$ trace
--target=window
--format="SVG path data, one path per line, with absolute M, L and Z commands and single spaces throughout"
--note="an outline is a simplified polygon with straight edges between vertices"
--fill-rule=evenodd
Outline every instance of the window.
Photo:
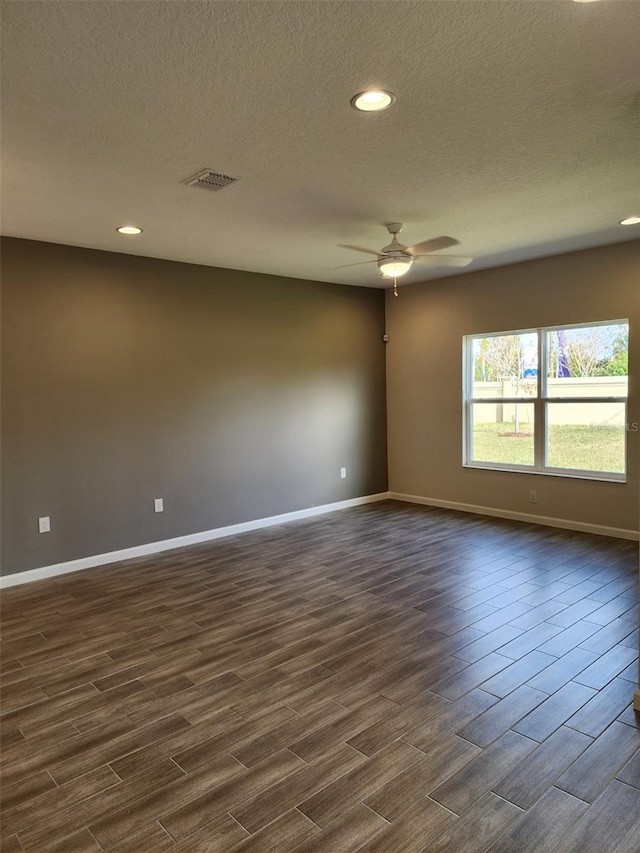
M 628 319 L 564 327 L 553 327 L 464 337 L 464 442 L 463 461 L 465 466 L 619 481 L 626 481 L 626 450 L 628 375 Z

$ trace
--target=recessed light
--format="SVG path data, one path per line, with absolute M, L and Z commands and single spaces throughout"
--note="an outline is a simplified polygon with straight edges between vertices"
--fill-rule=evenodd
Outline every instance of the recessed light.
M 395 96 L 391 92 L 384 90 L 371 89 L 357 94 L 351 100 L 351 105 L 356 109 L 362 111 L 379 111 L 388 108 L 395 100 Z
M 574 2 L 579 3 L 584 3 L 597 2 L 597 0 L 574 0 Z
M 128 225 L 124 225 L 126 226 L 121 226 L 116 229 L 119 233 L 126 235 L 137 235 L 142 233 L 142 229 L 136 226 Z
M 640 216 L 632 216 L 619 221 L 619 225 L 635 225 L 640 224 Z

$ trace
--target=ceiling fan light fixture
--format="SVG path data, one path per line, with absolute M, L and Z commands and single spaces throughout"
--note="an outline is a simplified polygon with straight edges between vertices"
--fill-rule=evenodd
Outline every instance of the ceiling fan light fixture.
M 384 110 L 393 104 L 395 100 L 395 95 L 389 91 L 377 89 L 371 89 L 356 94 L 352 98 L 350 103 L 354 109 L 367 112 Z
M 392 278 L 402 276 L 408 272 L 412 265 L 413 259 L 409 257 L 383 257 L 378 260 L 378 266 L 383 276 Z

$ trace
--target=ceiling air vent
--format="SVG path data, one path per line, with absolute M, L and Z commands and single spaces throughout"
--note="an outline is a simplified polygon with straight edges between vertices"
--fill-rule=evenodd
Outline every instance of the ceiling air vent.
M 209 169 L 204 169 L 181 182 L 185 185 L 197 187 L 212 191 L 217 191 L 240 180 L 240 177 L 228 175 Z

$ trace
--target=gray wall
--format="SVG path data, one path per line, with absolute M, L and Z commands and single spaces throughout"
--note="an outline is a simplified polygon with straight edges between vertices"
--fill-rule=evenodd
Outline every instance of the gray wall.
M 309 282 L 8 238 L 2 241 L 3 332 L 2 339 L 2 570 L 5 574 L 381 491 L 387 489 L 384 324 L 383 291 Z M 37 533 L 37 517 L 51 516 L 52 533 Z M 164 497 L 165 513 L 153 513 L 153 498 Z M 342 465 L 349 469 L 346 481 L 338 475 Z
M 623 484 L 462 468 L 462 337 L 469 334 L 630 317 L 630 383 L 628 421 L 640 423 L 640 242 L 635 241 L 532 261 L 401 288 L 399 298 L 387 297 L 387 327 L 391 337 L 387 352 L 389 486 L 393 492 L 638 531 L 640 454 L 640 432 L 628 432 L 628 482 Z M 538 505 L 529 504 L 529 488 L 538 490 Z

